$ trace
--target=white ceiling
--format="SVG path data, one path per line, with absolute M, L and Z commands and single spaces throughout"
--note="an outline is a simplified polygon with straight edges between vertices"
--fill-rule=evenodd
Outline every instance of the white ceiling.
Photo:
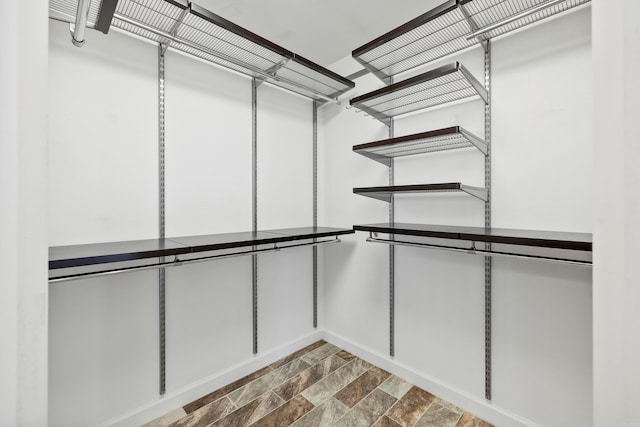
M 444 2 L 443 0 L 258 0 L 195 0 L 194 2 L 227 19 L 281 46 L 326 67 L 341 59 L 350 55 L 352 50 Z

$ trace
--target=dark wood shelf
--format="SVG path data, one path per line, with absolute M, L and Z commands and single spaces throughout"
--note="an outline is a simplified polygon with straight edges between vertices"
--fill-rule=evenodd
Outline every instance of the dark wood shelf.
M 459 62 L 454 62 L 376 90 L 351 99 L 350 104 L 354 107 L 385 123 L 389 123 L 390 119 L 397 116 L 448 103 L 478 96 L 486 103 L 488 101 L 486 88 Z
M 260 79 L 293 92 L 324 102 L 337 102 L 338 97 L 353 88 L 355 84 L 351 81 L 220 16 L 195 3 L 183 0 L 104 0 L 99 4 L 99 17 L 91 7 L 88 21 L 97 22 L 96 29 L 106 33 L 113 27 L 157 43 L 170 43 L 171 48 L 220 66 Z M 74 24 L 77 7 L 73 6 L 73 2 L 52 2 L 49 8 L 49 17 Z
M 355 231 L 351 229 L 347 229 L 324 227 L 304 227 L 297 228 L 251 232 L 243 232 L 208 235 L 189 236 L 163 239 L 156 239 L 51 247 L 49 249 L 49 269 L 52 270 L 93 265 L 190 254 L 204 252 L 290 242 L 349 234 Z
M 352 51 L 353 58 L 369 71 L 382 80 L 479 44 L 479 42 L 493 38 L 578 6 L 589 2 L 589 0 L 567 0 L 551 4 L 546 0 L 521 1 L 517 0 L 448 0 L 433 9 Z M 482 29 L 476 33 L 476 29 Z
M 356 194 L 370 197 L 390 203 L 392 195 L 396 194 L 419 193 L 463 192 L 485 201 L 487 200 L 487 191 L 483 188 L 470 186 L 460 183 L 437 183 L 435 184 L 426 184 L 406 185 L 390 186 L 370 187 L 354 188 L 353 191 Z
M 475 147 L 484 154 L 486 155 L 488 151 L 486 142 L 459 126 L 452 127 L 387 139 L 353 146 L 353 151 L 364 156 L 389 166 L 391 159 L 398 157 L 414 155 L 462 148 Z
M 585 251 L 592 251 L 592 235 L 588 233 L 561 232 L 530 230 L 491 228 L 433 225 L 397 223 L 378 223 L 376 224 L 354 225 L 354 230 L 360 231 L 389 234 L 448 239 L 477 242 L 513 245 L 531 246 L 545 248 Z

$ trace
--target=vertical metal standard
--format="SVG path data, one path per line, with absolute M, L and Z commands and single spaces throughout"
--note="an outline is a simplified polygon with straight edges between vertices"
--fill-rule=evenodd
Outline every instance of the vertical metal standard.
M 317 130 L 318 101 L 314 99 L 313 104 L 313 155 L 313 228 L 317 227 L 317 212 L 318 208 L 317 187 L 317 168 L 318 164 L 317 153 Z M 318 327 L 318 251 L 317 246 L 313 246 L 312 250 L 313 264 L 313 325 L 314 329 Z
M 485 157 L 485 187 L 487 190 L 487 200 L 485 203 L 485 228 L 491 228 L 491 119 L 491 93 L 490 88 L 491 78 L 491 50 L 490 41 L 488 40 L 484 43 L 484 60 L 485 88 L 487 91 L 487 100 L 484 117 L 485 121 L 485 140 L 487 144 L 487 153 Z M 486 256 L 484 261 L 485 271 L 485 398 L 491 401 L 491 365 L 492 327 L 491 323 L 492 319 L 492 309 L 491 305 L 492 295 L 492 261 L 490 256 Z M 486 242 L 485 249 L 491 251 L 491 244 Z
M 390 342 L 389 351 L 390 357 L 395 357 L 395 246 L 390 244 L 389 249 L 389 314 Z M 393 225 L 395 214 L 395 198 L 393 192 L 390 196 L 389 211 L 389 223 Z M 389 186 L 394 186 L 394 159 L 391 157 L 389 165 Z M 394 138 L 394 120 L 392 117 L 389 122 L 389 138 Z M 388 80 L 389 85 L 393 84 L 393 79 L 391 76 Z M 394 236 L 390 234 L 390 239 L 393 240 Z
M 159 238 L 164 240 L 165 236 L 165 55 L 164 57 L 165 48 L 162 44 L 158 44 L 158 51 L 159 111 L 158 153 L 159 167 L 158 171 L 159 175 Z M 165 287 L 166 281 L 164 268 L 160 268 L 159 271 L 159 377 L 159 394 L 164 396 L 166 388 L 166 343 L 165 292 Z M 165 258 L 161 258 L 159 262 L 164 262 Z
M 252 80 L 252 90 L 251 94 L 252 102 L 252 231 L 257 232 L 257 88 L 260 83 L 255 77 Z M 252 324 L 253 336 L 253 354 L 258 354 L 258 255 L 252 255 L 252 306 L 253 320 Z

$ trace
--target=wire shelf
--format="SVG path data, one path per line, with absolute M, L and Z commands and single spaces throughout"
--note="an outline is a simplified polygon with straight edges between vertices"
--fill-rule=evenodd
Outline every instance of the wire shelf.
M 119 0 L 111 23 L 114 27 L 219 65 L 268 82 L 304 96 L 323 101 L 336 102 L 337 98 L 355 86 L 353 82 L 255 34 L 223 18 L 194 3 L 183 0 Z M 72 22 L 76 13 L 77 1 L 63 0 L 50 0 L 50 17 Z M 89 21 L 98 19 L 96 12 L 89 15 Z M 92 10 L 100 8 L 94 0 Z M 116 0 L 103 0 L 110 3 Z
M 470 186 L 460 183 L 439 183 L 435 184 L 425 184 L 411 185 L 389 186 L 373 187 L 353 188 L 354 194 L 366 196 L 390 203 L 394 194 L 425 193 L 460 192 L 468 194 L 486 202 L 488 198 L 488 193 L 485 188 Z
M 78 6 L 78 0 L 49 0 L 49 7 L 50 15 L 53 13 L 57 13 L 66 15 L 71 18 L 75 19 Z M 88 22 L 92 24 L 92 25 L 96 23 L 98 18 L 99 12 L 102 5 L 102 1 L 94 1 L 90 4 L 88 16 Z
M 358 48 L 352 52 L 353 58 L 382 80 L 478 44 L 478 42 L 493 38 L 589 2 L 591 0 L 449 0 L 439 6 Z
M 364 156 L 389 166 L 393 158 L 462 148 L 475 147 L 486 155 L 487 153 L 487 144 L 481 139 L 459 126 L 452 127 L 425 132 L 367 143 L 354 146 L 353 151 Z
M 481 84 L 471 74 L 461 63 L 455 62 L 377 90 L 354 98 L 350 101 L 351 105 L 365 112 L 384 123 L 388 124 L 391 118 L 404 114 L 464 99 L 480 96 L 486 104 L 487 100 L 487 92 Z

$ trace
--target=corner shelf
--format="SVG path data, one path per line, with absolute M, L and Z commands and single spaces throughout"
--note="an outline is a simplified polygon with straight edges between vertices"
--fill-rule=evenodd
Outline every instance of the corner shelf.
M 355 188 L 352 190 L 356 194 L 370 197 L 390 203 L 394 194 L 421 193 L 461 192 L 468 194 L 486 202 L 489 194 L 485 188 L 476 187 L 465 185 L 461 183 L 438 183 L 436 184 L 426 184 L 410 185 L 390 186 Z
M 450 0 L 439 6 L 354 50 L 351 55 L 368 70 L 383 80 L 390 77 L 473 46 L 479 42 L 493 38 L 589 2 L 588 0 Z
M 335 73 L 261 37 L 221 17 L 198 5 L 184 0 L 119 0 L 109 22 L 111 26 L 136 35 L 173 48 L 204 60 L 265 81 L 293 92 L 322 101 L 336 102 L 338 97 L 356 86 L 353 82 Z M 50 0 L 50 18 L 74 23 L 78 0 Z M 98 7 L 102 10 L 104 4 L 113 2 L 113 0 L 103 0 Z M 98 12 L 90 13 L 89 18 L 98 20 Z M 108 26 L 103 32 L 108 32 Z
M 388 139 L 357 145 L 353 147 L 353 151 L 364 156 L 388 166 L 391 164 L 391 159 L 398 157 L 421 154 L 456 149 L 474 147 L 486 155 L 488 151 L 486 142 L 459 126 L 446 128 Z
M 437 68 L 416 76 L 351 99 L 350 104 L 354 107 L 365 112 L 386 124 L 393 118 L 400 115 L 468 98 L 478 96 L 486 103 L 488 102 L 487 91 L 473 75 L 462 65 L 458 61 Z
M 324 227 L 303 227 L 296 228 L 249 232 L 243 232 L 156 239 L 63 246 L 49 248 L 49 272 L 84 267 L 92 267 L 89 271 L 74 271 L 50 277 L 49 282 L 56 282 L 136 270 L 158 268 L 231 256 L 248 255 L 256 253 L 295 247 L 339 242 L 338 236 L 354 233 L 351 229 Z M 145 259 L 175 257 L 171 262 L 162 261 L 143 265 L 130 265 L 114 268 L 104 265 L 138 261 Z M 248 251 L 236 252 L 179 260 L 178 256 L 193 256 L 199 253 L 234 250 L 248 247 Z M 275 245 L 271 248 L 255 249 L 259 245 Z M 331 240 L 317 240 L 329 237 L 336 237 Z M 282 242 L 288 245 L 278 247 Z M 309 241 L 300 245 L 299 241 Z
M 453 226 L 418 224 L 390 223 L 380 223 L 376 224 L 354 225 L 354 230 L 368 232 L 372 234 L 368 241 L 382 243 L 450 250 L 474 254 L 518 257 L 585 265 L 591 265 L 590 257 L 592 250 L 592 235 L 587 233 L 558 232 L 530 230 Z M 396 236 L 408 236 L 431 239 L 440 239 L 465 242 L 470 242 L 471 246 L 458 246 L 444 245 L 439 242 L 402 241 Z M 476 248 L 476 243 L 502 245 L 508 245 L 504 250 Z M 546 250 L 544 253 L 523 251 L 523 247 Z M 378 233 L 391 235 L 389 239 L 378 239 Z

